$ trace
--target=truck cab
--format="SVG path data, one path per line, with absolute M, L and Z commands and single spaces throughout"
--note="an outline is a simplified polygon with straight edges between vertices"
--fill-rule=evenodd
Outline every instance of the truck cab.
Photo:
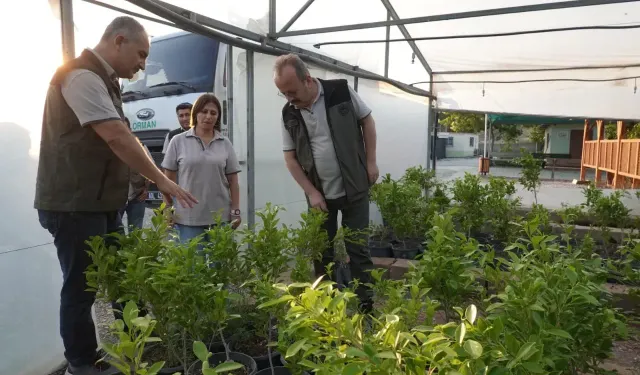
M 122 93 L 125 115 L 130 122 L 132 130 L 142 143 L 147 146 L 156 164 L 160 166 L 163 159 L 163 147 L 167 134 L 180 126 L 176 114 L 176 107 L 180 104 L 186 102 L 193 104 L 198 97 L 205 93 L 214 93 L 220 100 L 223 106 L 222 132 L 226 135 L 227 94 L 226 89 L 226 64 L 227 46 L 214 39 L 187 32 L 180 32 L 152 38 L 150 50 L 145 69 L 132 79 L 122 81 Z M 149 191 L 147 203 L 156 204 L 161 203 L 163 197 L 153 183 Z

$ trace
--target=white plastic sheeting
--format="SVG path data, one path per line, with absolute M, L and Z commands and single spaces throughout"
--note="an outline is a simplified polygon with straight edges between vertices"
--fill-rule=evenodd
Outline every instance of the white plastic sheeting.
M 603 82 L 590 82 L 594 80 L 606 80 L 640 76 L 640 67 L 628 68 L 534 72 L 507 72 L 486 74 L 441 74 L 450 71 L 549 69 L 589 66 L 624 66 L 640 64 L 640 29 L 619 30 L 581 30 L 502 37 L 423 41 L 416 41 L 417 45 L 435 74 L 433 91 L 438 97 L 438 108 L 450 110 L 624 119 L 640 119 L 640 93 L 636 93 L 634 79 Z M 634 25 L 640 23 L 640 2 L 631 2 L 443 21 L 405 25 L 412 37 L 501 33 L 566 27 Z M 315 49 L 315 43 L 354 40 L 385 39 L 385 27 L 378 28 L 286 37 L 279 40 L 331 56 L 380 74 L 384 73 L 385 43 L 328 45 Z M 387 11 L 382 2 L 375 0 L 315 0 L 289 31 L 387 20 Z M 216 1 L 215 5 L 202 1 L 172 1 L 168 2 L 264 35 L 268 30 L 268 0 Z M 479 2 L 475 0 L 434 0 L 428 1 L 390 0 L 400 18 L 417 17 L 537 4 L 561 2 L 565 0 L 492 0 Z M 390 48 L 389 77 L 406 83 L 429 81 L 429 76 L 406 42 L 393 42 Z M 276 30 L 280 30 L 306 1 L 302 0 L 276 0 Z M 491 81 L 552 80 L 556 81 L 511 83 L 487 83 Z M 391 26 L 391 38 L 402 38 L 397 26 Z M 471 81 L 479 83 L 449 83 L 453 81 Z M 429 84 L 418 86 L 428 89 Z

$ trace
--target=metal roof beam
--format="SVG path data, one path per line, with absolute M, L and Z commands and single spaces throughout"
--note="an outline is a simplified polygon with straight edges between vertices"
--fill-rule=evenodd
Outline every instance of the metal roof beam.
M 408 43 L 411 48 L 413 52 L 429 75 L 432 75 L 432 70 L 429 65 L 425 58 L 420 49 L 415 42 L 410 40 Z M 381 0 L 393 20 L 399 20 L 401 19 L 390 2 L 390 0 Z M 411 39 L 411 36 L 407 29 L 404 25 L 400 24 L 401 25 L 397 25 L 404 38 Z
M 572 0 L 562 2 L 538 4 L 501 8 L 446 14 L 417 17 L 386 21 L 382 21 L 327 27 L 290 31 L 275 34 L 274 37 L 284 37 L 317 34 L 383 27 L 390 25 L 401 25 L 432 22 L 472 18 L 521 13 L 539 11 L 584 7 L 588 6 L 607 5 L 636 2 L 640 0 Z
M 268 55 L 277 56 L 289 53 L 299 54 L 301 58 L 307 62 L 332 71 L 365 79 L 386 82 L 410 94 L 427 97 L 434 97 L 431 92 L 411 86 L 405 83 L 390 79 L 377 74 L 323 55 L 302 49 L 289 44 L 271 40 L 265 36 L 221 22 L 176 6 L 157 0 L 125 0 L 133 4 L 175 24 L 177 28 L 216 39 L 226 44 Z M 245 38 L 253 42 L 246 41 L 240 38 Z
M 282 33 L 285 32 L 296 22 L 315 0 L 307 0 L 306 2 L 294 15 L 283 27 L 278 33 Z

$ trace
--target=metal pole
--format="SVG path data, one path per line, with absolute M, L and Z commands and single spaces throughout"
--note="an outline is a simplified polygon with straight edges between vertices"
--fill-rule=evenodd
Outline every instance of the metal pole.
M 255 160 L 254 137 L 254 51 L 246 50 L 247 68 L 247 200 L 247 219 L 249 228 L 254 228 L 255 224 Z
M 233 46 L 228 45 L 227 52 L 227 104 L 227 113 L 228 135 L 229 139 L 233 144 L 234 136 L 234 84 L 233 67 L 234 63 L 233 58 Z
M 314 1 L 315 0 L 307 0 L 307 1 L 294 15 L 283 27 L 279 32 L 281 33 L 287 31 L 299 18 L 307 9 Z
M 377 28 L 389 25 L 402 25 L 423 23 L 493 16 L 531 12 L 577 8 L 604 5 L 618 4 L 636 2 L 640 0 L 570 0 L 551 3 L 534 4 L 490 9 L 476 10 L 456 13 L 433 15 L 392 20 L 388 21 L 380 21 L 354 24 L 288 31 L 281 33 L 277 33 L 275 37 L 286 37 L 346 31 Z
M 487 153 L 487 142 L 488 124 L 488 114 L 485 114 L 484 134 L 484 144 L 483 157 L 486 158 L 488 154 Z
M 390 35 L 390 30 L 391 26 L 386 26 L 386 33 L 385 54 L 384 76 L 384 77 L 388 78 L 389 68 L 390 46 L 390 41 L 389 43 Z M 387 10 L 387 21 L 391 21 L 391 12 Z
M 437 109 L 434 109 L 434 116 L 433 143 L 433 150 L 432 155 L 433 153 L 432 164 L 432 168 L 435 172 L 436 170 L 437 148 L 437 142 L 438 136 L 437 138 L 438 130 L 438 114 Z
M 269 11 L 268 15 L 269 21 L 269 34 L 274 34 L 276 31 L 276 0 L 269 0 Z
M 73 9 L 72 0 L 60 0 L 60 5 L 61 27 L 63 61 L 66 62 L 74 58 L 75 58 L 74 24 L 73 17 Z
M 354 91 L 358 92 L 358 89 L 359 79 L 356 75 L 354 78 Z
M 431 165 L 430 161 L 432 156 L 431 155 L 433 151 L 431 132 L 431 127 L 433 126 L 434 114 L 432 110 L 435 103 L 433 99 L 429 98 L 428 102 L 427 117 L 427 121 L 426 128 L 427 126 L 426 147 L 426 169 L 429 170 L 431 169 Z M 433 85 L 431 82 L 430 86 L 431 90 Z

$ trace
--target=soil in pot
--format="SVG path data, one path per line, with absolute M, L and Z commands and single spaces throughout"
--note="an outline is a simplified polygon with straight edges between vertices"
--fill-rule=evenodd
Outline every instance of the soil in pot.
M 371 257 L 385 257 L 389 258 L 393 256 L 392 247 L 391 243 L 388 241 L 378 239 L 370 238 L 368 242 L 368 247 L 370 251 Z
M 237 375 L 255 375 L 257 371 L 257 367 L 256 363 L 253 358 L 245 354 L 237 352 L 230 352 L 229 356 L 232 361 L 242 364 L 244 367 L 240 369 L 228 372 L 228 374 Z M 225 351 L 220 353 L 214 353 L 209 359 L 210 364 L 214 367 L 226 361 L 227 357 Z
M 421 242 L 417 240 L 404 240 L 392 245 L 393 256 L 396 258 L 413 260 L 421 253 L 422 247 Z
M 252 332 L 242 332 L 244 333 L 234 336 L 233 337 L 234 343 L 233 350 L 246 354 L 252 357 L 256 363 L 257 370 L 261 370 L 270 366 L 268 351 L 267 347 L 268 341 L 267 339 Z M 281 366 L 280 357 L 280 353 L 275 350 L 275 348 L 272 348 L 271 353 L 271 359 L 274 366 Z M 277 338 L 277 333 L 272 332 L 272 337 Z
M 273 371 L 270 367 L 264 369 L 257 372 L 256 375 L 292 375 L 291 371 L 287 368 L 282 366 L 274 366 Z

